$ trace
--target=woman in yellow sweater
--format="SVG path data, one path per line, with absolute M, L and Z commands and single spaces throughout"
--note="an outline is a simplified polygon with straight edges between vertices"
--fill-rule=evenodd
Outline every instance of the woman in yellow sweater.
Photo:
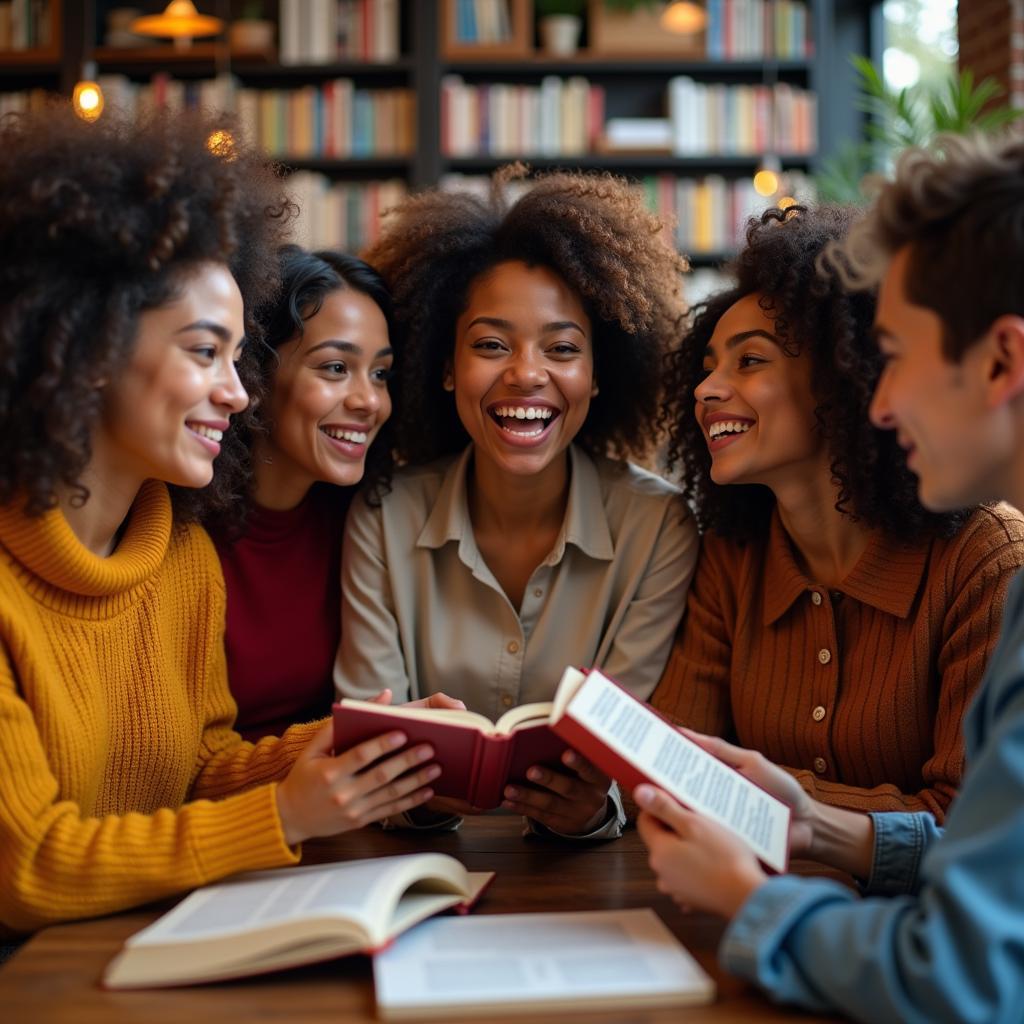
M 0 251 L 9 254 L 0 271 L 0 648 L 0 941 L 54 922 L 116 911 L 242 870 L 296 863 L 302 839 L 352 828 L 429 800 L 430 748 L 404 750 L 363 775 L 359 770 L 405 742 L 394 733 L 333 757 L 329 726 L 314 722 L 253 746 L 235 734 L 223 656 L 224 588 L 214 547 L 196 525 L 197 499 L 217 503 L 213 460 L 232 458 L 229 422 L 249 401 L 234 366 L 245 338 L 259 342 L 247 314 L 276 285 L 273 249 L 289 210 L 274 176 L 240 146 L 213 152 L 205 144 L 213 125 L 182 117 L 138 125 L 86 124 L 54 109 L 0 126 Z

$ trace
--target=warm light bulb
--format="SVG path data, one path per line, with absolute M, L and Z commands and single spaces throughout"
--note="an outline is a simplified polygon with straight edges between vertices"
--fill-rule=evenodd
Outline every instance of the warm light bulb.
M 100 116 L 104 108 L 104 98 L 100 86 L 94 81 L 83 80 L 77 83 L 74 88 L 72 99 L 73 108 L 78 117 L 88 122 L 96 121 Z
M 695 0 L 675 0 L 667 5 L 662 13 L 660 20 L 661 26 L 668 31 L 680 34 L 694 34 L 705 29 L 707 21 L 707 15 L 703 5 Z
M 787 210 L 797 204 L 797 200 L 791 196 L 784 196 L 779 199 L 777 204 L 780 209 Z
M 764 197 L 769 197 L 775 194 L 779 188 L 779 175 L 774 171 L 767 168 L 762 168 L 756 172 L 753 178 L 753 187 L 758 194 Z
M 227 130 L 218 129 L 212 132 L 207 138 L 206 143 L 207 148 L 215 155 L 230 161 L 236 159 L 235 146 L 235 140 L 233 134 Z

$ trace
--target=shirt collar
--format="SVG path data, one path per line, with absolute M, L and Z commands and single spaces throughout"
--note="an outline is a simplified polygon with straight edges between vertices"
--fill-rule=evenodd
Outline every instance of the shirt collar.
M 566 543 L 571 543 L 594 559 L 611 560 L 614 554 L 597 467 L 589 456 L 575 445 L 569 447 L 570 469 L 570 486 L 565 520 L 547 563 L 554 564 L 562 559 Z M 468 508 L 466 481 L 473 446 L 469 445 L 448 467 L 433 507 L 417 540 L 417 546 L 436 549 L 453 540 L 463 541 L 473 538 Z
M 921 585 L 930 545 L 902 543 L 879 529 L 871 533 L 866 550 L 845 579 L 832 589 L 888 614 L 901 618 L 908 616 Z M 808 591 L 823 589 L 809 579 L 797 564 L 789 538 L 782 524 L 776 507 L 772 513 L 766 554 L 765 579 L 771 582 L 766 589 L 763 618 L 765 626 L 771 625 L 784 615 L 798 598 Z

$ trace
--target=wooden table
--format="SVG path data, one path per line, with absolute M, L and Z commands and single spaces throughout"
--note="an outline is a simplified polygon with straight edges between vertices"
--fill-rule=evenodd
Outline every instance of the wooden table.
M 661 1021 L 728 1024 L 797 1020 L 807 1023 L 838 1020 L 775 1007 L 752 988 L 720 972 L 714 954 L 724 926 L 717 919 L 702 914 L 684 914 L 655 890 L 642 843 L 633 830 L 617 841 L 600 844 L 570 844 L 520 835 L 520 819 L 493 815 L 467 821 L 460 832 L 430 837 L 369 829 L 305 846 L 305 864 L 408 852 L 429 848 L 452 854 L 472 870 L 496 870 L 497 877 L 478 906 L 477 913 L 630 908 L 652 906 L 714 978 L 720 987 L 717 1002 L 710 1006 L 668 1010 L 562 1015 L 557 1019 L 639 1023 Z M 104 967 L 129 935 L 152 921 L 174 901 L 111 917 L 48 928 L 37 935 L 0 969 L 0 1019 L 6 1024 L 115 1024 L 132 1021 L 173 1024 L 197 1024 L 208 1021 L 235 1024 L 251 1021 L 325 1022 L 345 1024 L 375 1020 L 370 960 L 362 956 L 237 982 L 189 988 L 141 992 L 104 992 L 97 984 Z M 489 1023 L 540 1020 L 534 1016 L 486 1017 Z

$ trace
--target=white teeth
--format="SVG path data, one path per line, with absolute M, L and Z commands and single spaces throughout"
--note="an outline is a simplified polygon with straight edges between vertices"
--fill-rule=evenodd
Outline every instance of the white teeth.
M 734 421 L 717 421 L 708 428 L 709 437 L 713 440 L 726 434 L 737 434 L 747 432 L 750 428 L 752 424 L 748 422 Z
M 540 436 L 543 432 L 544 428 L 539 428 L 531 431 L 511 430 L 510 428 L 503 426 L 502 429 L 519 438 L 531 438 Z
M 368 438 L 368 433 L 359 431 L 344 430 L 328 427 L 322 427 L 323 432 L 333 439 L 346 441 L 358 444 L 365 444 Z
M 203 437 L 219 443 L 223 437 L 223 431 L 197 423 L 189 423 L 187 425 L 191 431 L 198 434 Z
M 493 411 L 498 418 L 519 419 L 533 419 L 548 420 L 554 415 L 553 409 L 541 407 L 528 407 L 514 406 L 512 407 L 497 407 Z

